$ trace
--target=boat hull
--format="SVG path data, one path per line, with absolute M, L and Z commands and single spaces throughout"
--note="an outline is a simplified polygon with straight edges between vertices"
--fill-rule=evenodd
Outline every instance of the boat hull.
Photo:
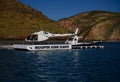
M 26 44 L 14 44 L 13 47 L 14 49 L 19 50 L 31 50 L 29 51 L 36 50 L 58 50 L 71 49 L 78 49 L 90 47 L 93 48 L 91 46 L 95 47 L 93 46 L 100 44 L 100 42 L 80 42 L 82 43 L 72 44 L 32 44 L 34 45 Z
M 62 44 L 48 45 L 33 45 L 19 44 L 14 44 L 13 47 L 14 49 L 21 50 L 32 50 L 30 51 L 35 50 L 61 50 L 68 49 L 72 49 L 72 46 L 68 44 Z

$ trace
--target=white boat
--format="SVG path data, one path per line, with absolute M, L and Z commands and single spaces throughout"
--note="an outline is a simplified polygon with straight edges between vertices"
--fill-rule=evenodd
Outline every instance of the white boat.
M 78 31 L 78 28 L 77 28 L 74 34 L 53 34 L 48 32 L 42 31 L 33 33 L 31 36 L 27 37 L 27 39 L 24 39 L 27 41 L 31 43 L 32 44 L 13 44 L 13 48 L 15 49 L 24 50 L 56 50 L 71 49 L 77 49 L 81 47 L 79 46 L 88 46 L 97 44 L 100 42 L 78 42 L 79 38 L 77 35 Z M 56 36 L 70 36 L 72 37 L 68 39 L 63 43 L 58 43 L 52 42 L 54 43 L 46 42 L 45 43 L 43 42 L 51 37 L 55 37 Z M 36 42 L 38 43 L 33 43 Z

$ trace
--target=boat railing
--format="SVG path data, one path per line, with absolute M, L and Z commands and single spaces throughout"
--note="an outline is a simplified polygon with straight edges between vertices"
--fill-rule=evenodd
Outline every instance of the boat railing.
M 65 44 L 65 42 L 59 42 L 61 41 L 57 42 L 46 42 L 48 41 L 44 42 L 46 41 L 41 42 L 35 41 L 31 41 L 27 42 L 29 41 L 25 41 L 21 43 L 24 45 L 40 45 L 53 44 Z M 18 42 L 18 44 L 19 44 L 19 43 Z

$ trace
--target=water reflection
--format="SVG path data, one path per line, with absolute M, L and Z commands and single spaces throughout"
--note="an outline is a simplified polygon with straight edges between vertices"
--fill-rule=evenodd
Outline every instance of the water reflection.
M 63 50 L 43 51 L 18 51 L 10 49 L 11 50 L 6 50 L 0 49 L 0 81 L 3 82 L 12 82 L 16 81 L 21 82 L 27 82 L 25 81 L 32 82 L 119 82 L 120 79 L 119 78 L 120 70 L 119 72 L 120 67 L 119 62 L 120 64 L 120 58 L 119 54 L 120 52 L 116 52 L 119 51 L 118 47 L 116 48 L 109 48 L 105 47 L 105 49 L 94 49 L 70 50 Z M 113 52 L 114 50 L 114 54 L 112 54 Z
M 37 51 L 33 53 L 37 55 L 38 55 L 37 62 L 34 62 L 38 64 L 37 71 L 36 75 L 42 79 L 42 80 L 59 82 L 57 81 L 61 82 L 63 81 L 67 82 L 71 82 L 78 81 L 85 82 L 85 79 L 86 81 L 84 74 L 83 76 L 81 72 L 80 74 L 81 65 L 79 61 L 80 51 L 78 50 L 65 50 L 59 51 L 60 50 L 56 51 Z

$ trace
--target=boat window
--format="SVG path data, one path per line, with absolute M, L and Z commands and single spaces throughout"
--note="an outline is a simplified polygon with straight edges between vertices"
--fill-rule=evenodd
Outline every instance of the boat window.
M 30 34 L 29 37 L 28 35 L 26 39 L 29 40 L 30 40 Z
M 60 48 L 69 48 L 69 46 L 60 46 Z
M 35 49 L 46 49 L 50 48 L 50 46 L 35 46 Z
M 59 48 L 59 46 L 51 46 L 51 48 Z
M 45 34 L 48 34 L 48 32 L 45 32 Z
M 68 40 L 71 41 L 73 40 L 73 37 L 68 37 Z
M 36 34 L 31 34 L 33 35 L 29 35 L 27 38 L 27 40 L 38 40 L 38 35 Z
M 78 39 L 73 39 L 76 41 Z

